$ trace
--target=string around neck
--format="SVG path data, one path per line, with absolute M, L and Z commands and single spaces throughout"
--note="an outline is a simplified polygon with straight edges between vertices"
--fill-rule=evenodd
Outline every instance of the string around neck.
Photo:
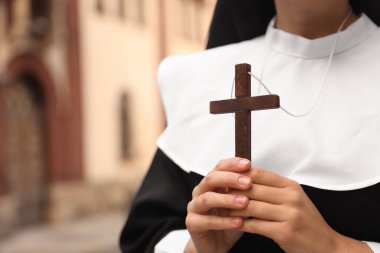
M 344 27 L 353 13 L 352 8 L 350 11 L 342 22 L 338 29 L 332 48 L 326 68 L 323 76 L 321 88 L 316 99 L 314 103 L 309 110 L 304 113 L 300 114 L 293 113 L 286 108 L 282 105 L 280 105 L 280 109 L 287 114 L 292 117 L 298 118 L 307 116 L 308 115 L 312 112 L 314 111 L 320 100 L 322 94 L 325 89 L 326 85 L 326 82 L 328 74 L 332 61 L 333 57 L 335 53 L 337 44 L 339 39 L 339 36 Z M 262 87 L 265 89 L 268 94 L 272 95 L 273 93 L 263 81 L 263 77 L 264 67 L 264 66 L 267 59 L 267 56 L 262 65 L 261 72 L 261 76 L 260 78 L 250 72 L 247 73 L 256 80 L 260 84 L 259 88 Z M 234 88 L 235 78 L 233 81 L 233 85 L 231 91 L 231 98 L 233 93 Z

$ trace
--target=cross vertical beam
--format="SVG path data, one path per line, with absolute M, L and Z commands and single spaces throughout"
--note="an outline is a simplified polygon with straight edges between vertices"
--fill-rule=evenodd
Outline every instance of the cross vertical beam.
M 235 114 L 235 156 L 251 160 L 251 111 L 246 110 L 242 111 L 237 111 Z M 251 66 L 248 64 L 239 64 L 235 66 L 235 94 L 236 98 L 251 97 L 251 76 L 247 73 L 251 72 Z

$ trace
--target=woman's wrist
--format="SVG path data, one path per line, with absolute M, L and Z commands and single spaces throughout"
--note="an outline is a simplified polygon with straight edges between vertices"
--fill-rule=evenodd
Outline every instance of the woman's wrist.
M 192 239 L 189 239 L 188 243 L 187 243 L 185 248 L 184 253 L 197 253 L 197 251 L 193 242 Z
M 340 234 L 338 234 L 336 238 L 335 249 L 333 252 L 338 253 L 352 252 L 355 253 L 373 253 L 373 252 L 367 243 L 344 236 Z

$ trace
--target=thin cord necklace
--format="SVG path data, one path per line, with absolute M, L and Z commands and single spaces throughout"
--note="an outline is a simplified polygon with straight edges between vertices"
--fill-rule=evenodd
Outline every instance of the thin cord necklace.
M 335 52 L 340 33 L 346 24 L 353 13 L 352 8 L 341 24 L 337 32 L 329 58 L 324 74 L 320 91 L 319 92 L 316 100 L 309 110 L 304 113 L 300 114 L 296 114 L 291 112 L 283 106 L 281 104 L 280 108 L 282 111 L 291 116 L 297 118 L 306 116 L 310 114 L 315 108 L 320 100 L 322 94 L 326 86 L 326 83 L 327 77 L 332 60 Z M 271 90 L 268 87 L 263 81 L 264 66 L 265 66 L 268 57 L 266 57 L 263 64 L 262 65 L 260 78 L 250 72 L 249 73 L 253 78 L 259 82 L 260 86 L 264 88 L 269 94 L 273 94 Z M 269 53 L 269 48 L 268 51 Z

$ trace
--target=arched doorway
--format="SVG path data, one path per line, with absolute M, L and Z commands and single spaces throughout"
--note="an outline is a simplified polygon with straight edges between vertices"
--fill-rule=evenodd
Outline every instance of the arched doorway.
M 44 115 L 44 109 L 45 101 L 38 80 L 31 75 L 27 74 L 13 80 L 9 85 L 3 87 L 3 97 L 4 101 L 3 105 L 5 138 L 6 145 L 4 145 L 6 158 L 5 165 L 5 174 L 7 175 L 9 191 L 15 208 L 15 225 L 18 227 L 41 222 L 46 218 L 47 183 L 46 154 L 46 121 Z

